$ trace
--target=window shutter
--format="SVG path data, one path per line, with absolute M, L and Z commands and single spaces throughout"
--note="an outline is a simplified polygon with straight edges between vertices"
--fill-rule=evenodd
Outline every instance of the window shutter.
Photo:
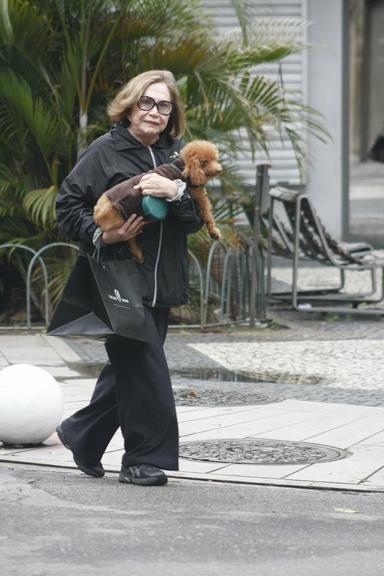
M 299 53 L 283 59 L 280 64 L 276 63 L 268 63 L 255 68 L 255 73 L 264 75 L 272 79 L 281 81 L 286 89 L 293 92 L 296 98 L 303 98 L 303 70 L 304 64 L 303 55 Z M 270 173 L 272 183 L 279 181 L 286 181 L 292 184 L 300 184 L 300 177 L 293 149 L 288 141 L 282 143 L 276 131 L 270 131 L 269 150 L 272 167 Z M 299 22 L 303 21 L 303 0 L 270 0 L 264 1 L 248 0 L 248 4 L 251 8 L 253 14 L 256 18 L 271 19 L 292 18 Z M 206 12 L 212 19 L 220 33 L 226 33 L 239 28 L 235 12 L 229 0 L 202 0 L 202 4 Z M 245 153 L 239 161 L 242 174 L 249 184 L 253 184 L 255 180 L 255 165 L 250 154 Z M 267 159 L 262 152 L 257 152 L 256 161 Z M 247 139 L 245 130 L 242 135 L 246 147 Z

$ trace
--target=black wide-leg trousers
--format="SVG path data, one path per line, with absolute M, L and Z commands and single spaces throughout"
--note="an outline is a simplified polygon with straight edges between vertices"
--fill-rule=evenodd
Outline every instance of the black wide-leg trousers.
M 174 399 L 168 367 L 163 348 L 168 326 L 169 308 L 145 308 L 148 343 L 114 335 L 108 338 L 105 345 L 109 359 L 98 379 L 89 405 L 82 409 L 63 421 L 62 427 L 74 453 L 86 462 L 92 464 L 100 461 L 112 437 L 120 425 L 124 441 L 125 452 L 123 458 L 123 465 L 131 465 L 143 463 L 155 465 L 165 469 L 178 470 L 178 427 Z

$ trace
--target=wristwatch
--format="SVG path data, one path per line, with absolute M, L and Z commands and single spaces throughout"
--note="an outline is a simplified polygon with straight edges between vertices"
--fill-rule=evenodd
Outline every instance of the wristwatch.
M 166 202 L 171 202 L 180 201 L 183 195 L 186 188 L 186 184 L 183 180 L 179 179 L 177 179 L 173 181 L 176 183 L 177 187 L 177 191 L 176 195 L 172 198 L 166 198 Z

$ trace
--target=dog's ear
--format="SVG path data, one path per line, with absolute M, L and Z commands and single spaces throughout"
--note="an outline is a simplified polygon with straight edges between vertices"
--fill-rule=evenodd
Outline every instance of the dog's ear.
M 206 183 L 206 176 L 202 168 L 199 160 L 197 157 L 189 158 L 186 164 L 183 173 L 184 176 L 189 178 L 192 184 L 196 184 L 198 185 Z

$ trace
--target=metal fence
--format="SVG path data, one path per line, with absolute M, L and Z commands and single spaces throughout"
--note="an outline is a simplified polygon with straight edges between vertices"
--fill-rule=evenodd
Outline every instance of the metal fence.
M 184 323 L 179 321 L 177 325 L 190 326 L 197 326 L 201 328 L 217 325 L 248 321 L 254 297 L 252 283 L 253 256 L 254 252 L 252 246 L 227 247 L 219 242 L 214 242 L 210 248 L 206 265 L 202 265 L 196 255 L 189 249 L 190 265 L 189 269 L 191 286 L 198 295 L 198 302 L 195 306 L 194 315 L 194 320 Z M 68 247 L 78 252 L 78 246 L 64 242 L 55 242 L 44 246 L 37 251 L 26 245 L 10 243 L 0 245 L 0 255 L 3 250 L 11 250 L 11 258 L 15 250 L 22 250 L 31 255 L 28 265 L 25 278 L 25 328 L 32 328 L 33 270 L 38 263 L 43 271 L 39 279 L 41 289 L 42 301 L 37 307 L 46 327 L 49 323 L 51 306 L 49 291 L 49 281 L 47 264 L 44 259 L 48 251 L 59 246 Z
M 210 248 L 206 266 L 202 266 L 193 253 L 189 251 L 191 260 L 190 269 L 190 278 L 192 286 L 198 284 L 200 289 L 200 313 L 199 324 L 201 328 L 217 325 L 247 321 L 249 314 L 250 282 L 249 247 L 234 248 L 225 246 L 219 242 L 214 242 Z
M 250 327 L 265 321 L 265 266 L 264 255 L 265 249 L 261 229 L 261 217 L 269 208 L 269 164 L 261 163 L 256 166 L 256 183 L 251 203 L 245 209 L 252 223 L 252 232 L 247 242 L 235 248 L 216 241 L 210 247 L 206 264 L 202 265 L 196 254 L 189 250 L 191 291 L 198 295 L 193 311 L 186 326 L 198 326 L 202 329 L 208 326 L 239 322 L 249 322 Z M 7 249 L 14 251 L 19 249 L 32 255 L 28 265 L 25 279 L 26 311 L 25 326 L 29 329 L 32 325 L 31 312 L 33 272 L 35 266 L 38 262 L 42 269 L 43 286 L 42 290 L 43 302 L 39 308 L 46 327 L 49 323 L 50 309 L 48 268 L 43 258 L 50 249 L 64 246 L 78 251 L 78 246 L 63 242 L 55 242 L 44 246 L 37 251 L 26 245 L 11 243 L 0 245 L 0 251 Z

